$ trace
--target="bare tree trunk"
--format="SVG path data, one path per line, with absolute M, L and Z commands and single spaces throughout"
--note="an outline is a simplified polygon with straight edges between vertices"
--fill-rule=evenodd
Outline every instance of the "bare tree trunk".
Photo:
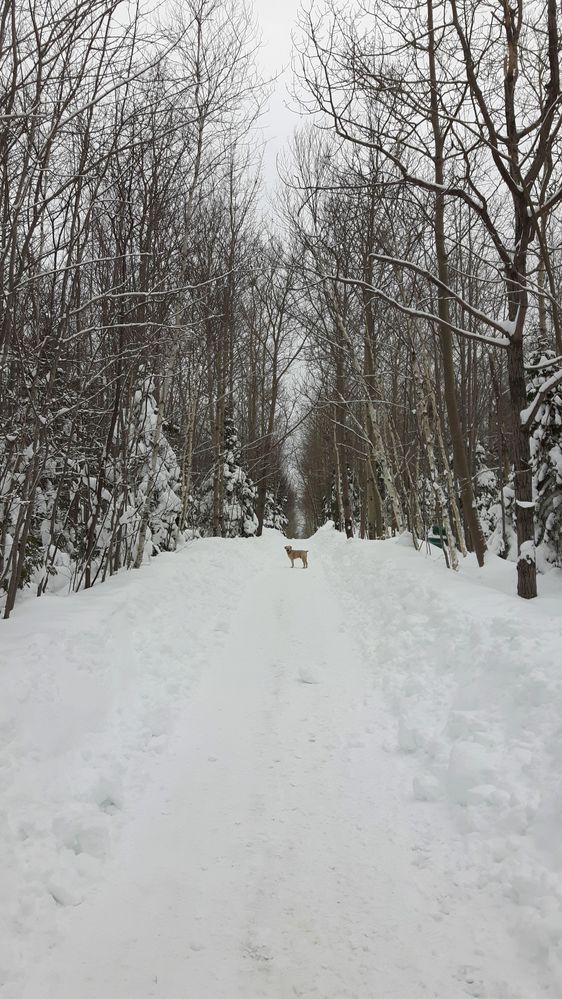
M 475 504 L 466 448 L 459 416 L 450 325 L 449 297 L 440 287 L 438 294 L 439 333 L 443 363 L 444 393 L 451 437 L 454 465 L 462 500 L 463 511 L 479 566 L 483 567 L 486 547 Z M 445 208 L 443 191 L 445 187 L 443 138 L 440 124 L 438 88 L 435 53 L 435 33 L 433 16 L 434 0 L 427 0 L 428 52 L 431 93 L 431 120 L 434 143 L 434 165 L 435 181 L 439 188 L 435 196 L 434 237 L 439 279 L 445 288 L 449 287 L 449 271 L 445 237 L 444 208 Z
M 152 438 L 149 471 L 146 490 L 141 511 L 141 517 L 138 535 L 136 555 L 134 561 L 134 568 L 138 569 L 142 566 L 150 515 L 150 507 L 154 491 L 158 469 L 158 450 L 160 442 L 163 419 L 164 403 L 164 389 L 157 404 L 156 422 Z
M 224 395 L 222 391 L 215 404 L 215 418 L 213 432 L 213 453 L 214 457 L 213 474 L 213 507 L 212 524 L 213 536 L 222 538 L 224 530 L 224 424 Z
M 383 507 L 372 457 L 368 456 L 367 460 L 368 468 L 368 496 L 367 500 L 368 512 L 369 538 L 379 538 L 383 537 L 384 531 Z
M 336 407 L 334 405 L 333 429 L 333 444 L 335 471 L 335 488 L 337 512 L 337 522 L 335 526 L 338 531 L 342 531 L 344 524 L 344 508 L 341 484 L 342 484 L 341 474 L 340 457 L 338 443 L 336 421 Z
M 198 398 L 198 394 L 194 392 L 191 400 L 189 401 L 187 409 L 187 424 L 185 432 L 185 440 L 182 458 L 181 510 L 180 521 L 180 530 L 185 530 L 187 525 L 189 501 L 190 497 L 193 454 L 194 438 L 196 421 Z
M 521 414 L 526 406 L 527 400 L 522 331 L 525 320 L 526 309 L 520 303 L 517 319 L 518 329 L 508 348 L 508 375 L 510 391 L 510 404 L 512 452 L 514 468 L 514 477 L 518 550 L 517 570 L 518 574 L 518 595 L 526 599 L 537 597 L 536 565 L 534 541 L 534 508 L 532 488 L 532 477 L 529 435 L 522 423 Z

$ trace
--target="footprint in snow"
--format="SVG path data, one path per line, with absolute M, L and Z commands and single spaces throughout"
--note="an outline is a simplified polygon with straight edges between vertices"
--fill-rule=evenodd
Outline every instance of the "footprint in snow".
M 467 991 L 467 995 L 474 999 L 486 999 L 487 993 L 484 984 L 477 976 L 477 971 L 469 966 L 465 966 L 458 969 L 457 980 L 463 984 Z
M 311 670 L 305 667 L 301 667 L 299 670 L 299 675 L 298 677 L 299 681 L 305 684 L 317 684 L 320 682 L 316 674 Z
M 257 962 L 268 962 L 272 960 L 272 955 L 267 947 L 265 946 L 249 942 L 242 949 L 243 956 Z

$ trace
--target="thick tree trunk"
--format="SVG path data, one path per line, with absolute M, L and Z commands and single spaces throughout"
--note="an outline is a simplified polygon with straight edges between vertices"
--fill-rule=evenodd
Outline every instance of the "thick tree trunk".
M 527 398 L 522 337 L 518 335 L 512 339 L 508 352 L 508 375 L 510 395 L 510 411 L 512 431 L 512 457 L 514 468 L 514 485 L 516 509 L 516 522 L 518 549 L 517 571 L 518 575 L 518 595 L 526 599 L 531 599 L 537 596 L 536 566 L 534 540 L 534 510 L 532 488 L 532 477 L 529 435 L 522 425 L 521 414 L 527 403 Z

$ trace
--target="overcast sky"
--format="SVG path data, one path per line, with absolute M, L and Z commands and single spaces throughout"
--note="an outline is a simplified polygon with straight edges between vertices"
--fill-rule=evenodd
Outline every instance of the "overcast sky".
M 269 107 L 263 118 L 264 132 L 267 144 L 264 160 L 264 170 L 266 182 L 269 188 L 276 184 L 276 157 L 292 133 L 298 118 L 285 107 L 289 100 L 286 89 L 291 77 L 291 33 L 295 27 L 300 0 L 252 0 L 258 20 L 262 37 L 262 47 L 261 60 L 265 75 L 269 77 L 277 73 L 282 73 L 275 85 L 275 90 L 268 103 Z

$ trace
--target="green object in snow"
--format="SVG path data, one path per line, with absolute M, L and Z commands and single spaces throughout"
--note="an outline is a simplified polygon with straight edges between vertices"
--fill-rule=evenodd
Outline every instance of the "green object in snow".
M 439 525 L 435 524 L 431 528 L 431 532 L 427 536 L 427 541 L 432 544 L 442 549 L 445 541 L 445 528 Z

